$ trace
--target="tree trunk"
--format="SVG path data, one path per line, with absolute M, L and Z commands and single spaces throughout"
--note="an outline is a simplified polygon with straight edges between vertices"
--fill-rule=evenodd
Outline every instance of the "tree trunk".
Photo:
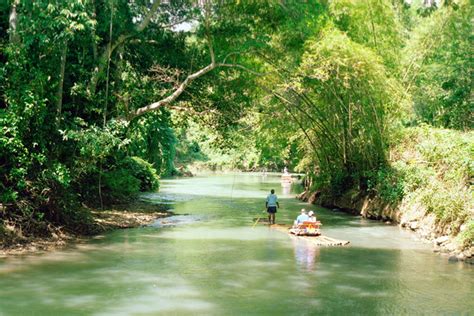
M 97 62 L 98 54 L 97 44 L 95 40 L 96 40 L 96 31 L 94 27 L 92 30 L 93 45 L 92 50 L 93 48 L 93 60 L 95 64 Z M 92 0 L 92 4 L 93 8 L 92 16 L 93 20 L 97 20 L 96 7 L 95 0 Z
M 107 48 L 106 52 L 107 51 L 108 52 L 107 61 L 106 82 L 106 87 L 105 102 L 103 114 L 103 124 L 104 128 L 106 126 L 107 118 L 108 103 L 109 93 L 109 83 L 110 67 L 110 63 L 112 48 L 111 49 L 112 44 L 113 24 L 113 6 L 111 6 L 111 13 L 109 27 L 109 40 Z
M 124 44 L 126 40 L 130 38 L 136 34 L 141 32 L 147 27 L 155 13 L 158 11 L 160 0 L 155 0 L 152 5 L 149 12 L 138 26 L 129 34 L 123 34 L 118 37 L 113 43 L 109 42 L 104 48 L 98 60 L 98 65 L 94 68 L 91 79 L 88 86 L 88 92 L 91 97 L 95 95 L 97 85 L 99 81 L 105 74 L 108 65 L 108 61 L 110 57 L 116 48 Z
M 372 32 L 373 37 L 374 47 L 377 53 L 378 49 L 377 38 L 374 21 L 373 20 L 373 14 L 371 5 L 370 0 L 368 2 L 368 6 L 370 17 L 370 21 Z
M 12 4 L 12 5 L 9 17 L 9 37 L 10 43 L 17 43 L 19 42 L 19 38 L 17 30 L 18 24 L 18 20 L 17 7 L 19 4 L 19 0 L 14 0 Z
M 59 83 L 58 85 L 56 106 L 57 112 L 57 119 L 58 123 L 60 122 L 61 112 L 62 112 L 63 90 L 65 73 L 65 69 L 67 56 L 68 47 L 68 43 L 69 42 L 65 41 L 61 50 L 60 62 L 60 66 Z

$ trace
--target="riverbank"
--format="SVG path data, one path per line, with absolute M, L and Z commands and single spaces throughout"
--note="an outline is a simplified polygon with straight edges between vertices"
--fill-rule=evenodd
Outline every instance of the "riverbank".
M 433 251 L 446 255 L 452 261 L 465 261 L 474 264 L 474 202 L 472 196 L 473 170 L 472 153 L 474 141 L 474 133 L 424 127 L 406 128 L 391 149 L 389 167 L 376 171 L 367 189 L 353 188 L 335 196 L 324 190 L 310 190 L 300 195 L 300 199 L 329 208 L 336 208 L 371 219 L 393 222 L 406 229 L 415 232 L 420 239 L 433 245 Z
M 49 251 L 65 247 L 69 244 L 95 236 L 117 229 L 122 229 L 135 228 L 153 223 L 156 219 L 166 217 L 173 214 L 167 206 L 140 201 L 136 201 L 126 204 L 114 205 L 103 210 L 93 209 L 89 209 L 90 213 L 92 217 L 92 221 L 84 231 L 88 233 L 81 234 L 70 231 L 61 227 L 55 227 L 47 223 L 49 235 L 25 236 L 15 226 L 8 223 L 4 223 L 4 232 L 0 237 L 0 257 L 19 255 Z
M 304 192 L 297 197 L 301 200 L 327 208 L 341 210 L 348 213 L 361 216 L 368 219 L 383 221 L 389 224 L 396 224 L 404 229 L 414 232 L 421 241 L 432 244 L 433 252 L 439 253 L 446 256 L 451 261 L 464 261 L 467 263 L 474 264 L 474 248 L 472 246 L 463 246 L 459 239 L 459 234 L 452 234 L 452 226 L 437 222 L 435 214 L 429 214 L 422 208 L 409 208 L 407 203 L 397 206 L 391 205 L 376 197 L 372 198 L 354 190 L 352 190 L 339 197 L 331 197 L 322 195 L 320 191 L 314 192 Z

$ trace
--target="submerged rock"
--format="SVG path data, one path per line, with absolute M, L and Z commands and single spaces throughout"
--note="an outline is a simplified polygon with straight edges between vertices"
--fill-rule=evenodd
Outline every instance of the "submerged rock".
M 470 264 L 474 264 L 474 257 L 469 257 L 471 258 L 467 258 L 464 262 Z

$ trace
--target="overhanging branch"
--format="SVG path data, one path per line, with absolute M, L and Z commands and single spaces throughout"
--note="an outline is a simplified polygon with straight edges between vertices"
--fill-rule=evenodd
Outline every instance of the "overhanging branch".
M 191 82 L 207 73 L 217 67 L 215 63 L 211 63 L 211 64 L 188 76 L 176 89 L 172 94 L 165 98 L 159 101 L 153 103 L 144 107 L 137 109 L 130 119 L 137 117 L 149 112 L 154 111 L 161 107 L 169 104 L 175 100 L 183 93 L 185 89 Z
M 181 84 L 174 90 L 172 94 L 167 97 L 163 99 L 138 109 L 128 118 L 131 120 L 146 113 L 157 110 L 161 107 L 166 106 L 173 102 L 185 91 L 186 87 L 190 85 L 192 81 L 219 67 L 235 68 L 244 70 L 255 75 L 262 76 L 270 74 L 271 73 L 263 73 L 252 70 L 247 67 L 240 64 L 218 63 L 215 62 L 215 54 L 211 44 L 208 42 L 209 51 L 211 59 L 211 63 L 205 67 L 187 76 Z

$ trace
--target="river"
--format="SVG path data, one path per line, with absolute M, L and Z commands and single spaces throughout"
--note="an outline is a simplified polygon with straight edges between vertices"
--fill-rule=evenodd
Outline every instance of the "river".
M 445 257 L 434 254 L 429 246 L 416 240 L 414 235 L 396 227 L 329 210 L 314 207 L 294 199 L 295 188 L 287 189 L 280 186 L 278 175 L 238 174 L 220 174 L 162 181 L 160 192 L 146 194 L 143 198 L 170 204 L 176 216 L 160 220 L 148 227 L 117 231 L 51 253 L 0 259 L 0 315 L 448 315 L 467 315 L 474 312 L 474 267 L 461 263 L 449 263 Z M 277 214 L 277 223 L 290 223 L 303 207 L 316 210 L 317 216 L 323 223 L 323 234 L 334 238 L 350 240 L 351 245 L 343 247 L 319 248 L 261 224 L 253 226 L 254 218 L 263 215 L 264 199 L 272 187 L 276 190 L 281 206 Z

